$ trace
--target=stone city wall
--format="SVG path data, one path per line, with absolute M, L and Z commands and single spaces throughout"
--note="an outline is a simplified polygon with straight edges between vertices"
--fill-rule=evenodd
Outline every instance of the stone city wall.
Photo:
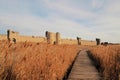
M 47 39 L 44 37 L 39 37 L 31 36 L 27 36 L 19 35 L 19 33 L 14 31 L 8 30 L 7 32 L 7 36 L 8 40 L 13 41 L 14 38 L 16 41 L 17 42 L 42 42 L 47 43 Z
M 80 40 L 81 45 L 96 45 L 96 41 L 92 41 L 84 40 Z
M 77 39 L 62 39 L 59 32 L 57 32 L 55 33 L 46 31 L 45 36 L 46 37 L 43 37 L 39 36 L 41 37 L 37 36 L 39 37 L 33 36 L 27 36 L 19 35 L 19 33 L 15 31 L 7 30 L 7 35 L 0 35 L 0 40 L 9 40 L 11 42 L 39 42 L 51 44 L 68 44 L 83 45 L 97 45 L 97 42 L 95 41 L 81 40 L 81 38 L 77 37 Z
M 16 42 L 38 42 L 47 43 L 47 39 L 44 37 L 40 37 L 28 36 L 17 36 L 16 38 L 15 36 Z
M 61 44 L 76 44 L 77 46 L 78 42 L 78 41 L 74 39 L 61 39 Z

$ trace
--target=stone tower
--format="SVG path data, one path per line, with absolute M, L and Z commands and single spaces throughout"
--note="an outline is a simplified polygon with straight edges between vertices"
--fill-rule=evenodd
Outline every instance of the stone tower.
M 18 37 L 19 33 L 14 31 L 11 31 L 9 28 L 7 31 L 7 39 L 10 41 L 15 41 L 16 43 L 16 38 Z
M 78 45 L 81 45 L 81 41 L 80 43 L 81 38 L 79 37 L 77 37 Z
M 46 31 L 46 33 L 47 43 L 52 44 L 60 44 L 61 42 L 60 33 L 59 32 L 55 33 Z
M 49 39 L 50 40 L 49 32 L 47 30 L 45 35 L 47 39 L 47 43 L 50 43 Z
M 53 40 L 53 36 L 52 32 L 50 32 L 46 31 L 46 36 L 48 45 L 49 44 L 53 44 L 54 43 Z
M 61 44 L 61 42 L 60 33 L 58 31 L 56 34 L 56 44 Z
M 97 45 L 100 45 L 100 39 L 98 38 L 96 38 L 96 41 Z

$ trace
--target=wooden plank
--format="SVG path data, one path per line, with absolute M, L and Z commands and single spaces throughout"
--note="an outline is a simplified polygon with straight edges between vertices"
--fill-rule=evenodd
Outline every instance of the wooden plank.
M 93 64 L 93 63 L 88 56 L 86 50 L 84 50 L 79 53 L 73 66 L 69 76 L 68 79 L 69 80 L 100 80 L 101 79 L 100 74 L 99 72 L 98 74 L 98 72 Z

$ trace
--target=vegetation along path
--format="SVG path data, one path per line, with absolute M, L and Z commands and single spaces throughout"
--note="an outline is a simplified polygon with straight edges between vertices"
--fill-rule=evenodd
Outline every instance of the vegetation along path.
M 101 80 L 100 74 L 97 70 L 93 64 L 92 60 L 90 59 L 88 55 L 86 50 L 82 50 L 78 55 L 74 63 L 70 73 L 68 77 L 68 80 Z

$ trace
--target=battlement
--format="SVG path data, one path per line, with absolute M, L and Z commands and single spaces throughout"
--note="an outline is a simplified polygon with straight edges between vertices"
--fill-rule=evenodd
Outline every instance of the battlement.
M 83 45 L 98 45 L 100 43 L 100 39 L 97 38 L 96 41 L 82 40 L 80 40 L 82 39 L 78 37 L 75 39 L 62 39 L 60 34 L 61 33 L 57 32 L 56 33 L 47 31 L 45 33 L 45 37 L 39 36 L 28 36 L 20 35 L 19 32 L 13 31 L 9 29 L 8 31 L 7 29 L 7 35 L 0 35 L 0 40 L 9 40 L 11 42 L 15 42 L 13 43 L 20 42 L 39 42 L 51 44 L 68 44 Z

